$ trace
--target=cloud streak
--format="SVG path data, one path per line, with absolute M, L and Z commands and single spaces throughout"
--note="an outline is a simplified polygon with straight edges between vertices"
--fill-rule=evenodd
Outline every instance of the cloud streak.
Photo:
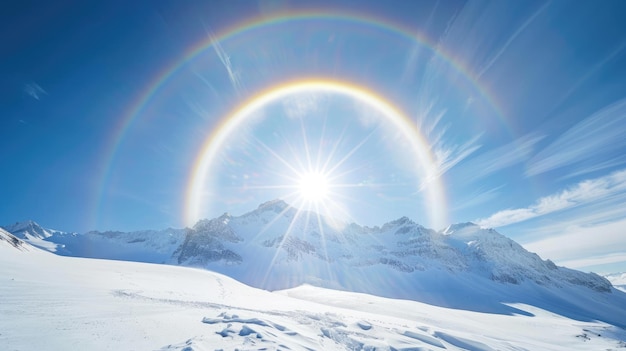
M 432 181 L 443 175 L 453 167 L 481 148 L 481 146 L 478 142 L 483 134 L 476 135 L 462 144 L 453 144 L 445 143 L 446 138 L 447 126 L 441 126 L 441 122 L 446 111 L 442 110 L 437 113 L 433 113 L 434 103 L 431 102 L 421 114 L 417 121 L 418 127 L 428 140 L 435 164 L 435 169 L 431 171 L 428 177 L 421 185 L 420 189 L 424 189 Z
M 467 170 L 463 172 L 466 176 L 464 180 L 470 182 L 514 165 L 525 161 L 530 158 L 538 142 L 545 138 L 545 136 L 536 134 L 529 134 L 518 139 L 510 143 L 505 145 L 478 155 L 467 162 L 464 166 Z
M 626 147 L 626 123 L 626 99 L 622 99 L 605 108 L 576 124 L 530 160 L 526 172 L 526 176 L 533 176 L 559 168 L 589 160 L 606 160 L 606 156 L 616 153 L 621 155 Z M 585 168 L 594 166 L 586 164 Z
M 626 195 L 626 169 L 624 169 L 605 176 L 580 182 L 575 185 L 556 194 L 540 198 L 535 204 L 525 208 L 509 209 L 498 212 L 485 219 L 479 219 L 475 222 L 484 227 L 500 227 L 524 221 L 555 212 L 603 200 L 607 201 L 616 196 L 622 196 Z
M 214 51 L 215 51 L 226 70 L 232 85 L 237 94 L 241 95 L 242 91 L 242 85 L 239 73 L 234 68 L 229 56 L 223 48 L 220 43 L 217 39 L 213 34 L 209 32 L 208 34 L 210 39 L 213 44 Z
M 509 38 L 506 42 L 491 59 L 481 70 L 477 75 L 477 77 L 481 77 L 485 72 L 489 70 L 492 66 L 500 57 L 517 37 L 547 8 L 550 3 L 551 2 L 547 2 L 542 6 L 529 17 Z
M 626 41 L 623 41 L 620 45 L 615 48 L 610 54 L 600 61 L 593 66 L 572 85 L 562 96 L 554 105 L 554 106 L 550 112 L 554 111 L 557 108 L 565 101 L 585 82 L 599 71 L 609 62 L 619 54 L 626 46 Z
M 441 143 L 441 142 L 434 146 L 433 152 L 437 168 L 436 177 L 441 176 L 457 164 L 472 154 L 482 146 L 478 144 L 478 142 L 482 135 L 477 135 L 461 145 L 449 145 Z
M 500 194 L 500 190 L 505 186 L 501 185 L 487 190 L 480 189 L 473 192 L 463 200 L 456 202 L 455 206 L 449 209 L 453 211 L 457 211 L 462 209 L 475 207 L 481 204 L 485 203 L 494 199 Z
M 609 264 L 616 263 L 626 262 L 626 253 L 622 252 L 612 253 L 601 255 L 593 256 L 570 260 L 560 261 L 559 264 L 569 267 L 574 268 L 584 268 Z M 581 253 L 584 254 L 584 247 Z M 614 273 L 612 272 L 601 272 L 604 273 Z M 624 243 L 620 243 L 620 245 L 624 246 Z
M 40 100 L 40 99 L 42 95 L 46 95 L 48 94 L 41 86 L 34 82 L 24 84 L 23 89 L 24 93 L 25 93 L 31 97 L 36 100 Z
M 626 254 L 622 251 L 626 244 L 626 238 L 623 234 L 626 227 L 626 218 L 610 222 L 591 225 L 574 224 L 570 225 L 566 224 L 561 227 L 560 231 L 549 236 L 523 244 L 523 246 L 532 252 L 536 252 L 545 258 L 549 258 L 559 264 L 574 268 L 584 268 L 622 262 L 626 262 Z
M 590 166 L 588 166 L 576 171 L 565 175 L 558 180 L 563 180 L 595 172 L 609 168 L 613 168 L 621 165 L 626 163 L 626 155 L 621 155 L 595 164 Z

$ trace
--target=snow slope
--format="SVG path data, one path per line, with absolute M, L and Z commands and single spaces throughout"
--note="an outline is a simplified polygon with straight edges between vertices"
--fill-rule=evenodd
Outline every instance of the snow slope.
M 55 252 L 63 255 L 191 266 L 219 272 L 251 286 L 271 290 L 289 289 L 305 284 L 388 297 L 414 300 L 444 307 L 499 314 L 529 314 L 515 307 L 518 303 L 532 305 L 557 314 L 583 321 L 601 320 L 622 327 L 626 326 L 626 294 L 612 287 L 609 281 L 595 274 L 589 274 L 557 266 L 553 263 L 525 250 L 522 246 L 491 229 L 484 229 L 472 223 L 455 224 L 440 232 L 425 228 L 405 217 L 374 228 L 338 222 L 311 212 L 299 211 L 280 200 L 263 203 L 255 210 L 241 216 L 223 215 L 215 219 L 199 221 L 192 229 L 130 232 L 92 232 L 82 235 L 59 233 L 40 239 L 57 246 Z
M 573 320 L 532 306 L 518 304 L 513 307 L 527 313 L 513 315 L 491 314 L 443 308 L 413 301 L 388 299 L 374 296 L 305 286 L 273 293 L 249 287 L 225 276 L 205 270 L 163 265 L 57 256 L 30 246 L 26 242 L 14 247 L 10 234 L 0 231 L 0 345 L 7 350 L 58 350 L 77 349 L 100 350 L 411 350 L 614 350 L 626 346 L 626 332 L 622 329 L 602 322 Z
M 7 248 L 13 248 L 22 251 L 26 251 L 30 250 L 31 246 L 25 243 L 24 241 L 5 230 L 0 227 L 0 247 Z

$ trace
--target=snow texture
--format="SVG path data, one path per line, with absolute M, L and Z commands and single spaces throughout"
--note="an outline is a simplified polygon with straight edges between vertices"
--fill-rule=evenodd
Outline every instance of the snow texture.
M 626 330 L 604 322 L 574 320 L 530 305 L 516 304 L 514 308 L 527 313 L 511 315 L 483 313 L 439 307 L 414 301 L 389 299 L 370 295 L 325 289 L 307 285 L 273 293 L 244 285 L 228 277 L 210 271 L 165 265 L 57 256 L 21 242 L 22 251 L 6 241 L 13 240 L 11 235 L 0 230 L 0 312 L 0 345 L 6 350 L 62 350 L 79 348 L 93 350 L 447 350 L 616 350 L 626 346 Z

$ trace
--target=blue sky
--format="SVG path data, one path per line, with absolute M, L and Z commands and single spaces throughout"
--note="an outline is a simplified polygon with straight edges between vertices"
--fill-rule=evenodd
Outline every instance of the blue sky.
M 128 230 L 184 226 L 190 180 L 206 139 L 219 133 L 218 124 L 261 92 L 286 82 L 315 79 L 330 80 L 369 91 L 407 116 L 425 143 L 418 151 L 372 102 L 328 91 L 313 91 L 290 94 L 262 105 L 225 137 L 203 180 L 201 216 L 212 217 L 228 212 L 239 215 L 277 197 L 367 225 L 379 225 L 402 216 L 439 229 L 452 222 L 473 221 L 496 229 L 544 257 L 571 267 L 602 272 L 626 271 L 626 25 L 620 16 L 626 9 L 622 1 L 584 2 L 557 1 L 493 2 L 435 1 L 405 2 L 295 2 L 270 0 L 209 2 L 17 2 L 0 4 L 1 50 L 0 79 L 0 198 L 0 224 L 32 219 L 48 227 L 69 231 Z M 308 173 L 320 173 L 328 193 L 316 199 L 305 198 L 302 182 Z M 224 36 L 228 31 L 250 22 L 282 14 L 284 18 Z M 445 209 L 445 223 L 430 216 L 435 197 Z M 191 49 L 213 38 L 215 43 L 189 57 Z M 178 67 L 155 87 L 154 81 L 172 67 Z M 432 162 L 415 161 L 419 152 L 427 152 Z M 151 88 L 155 88 L 134 115 L 132 111 Z M 433 184 L 441 185 L 444 196 L 432 196 Z

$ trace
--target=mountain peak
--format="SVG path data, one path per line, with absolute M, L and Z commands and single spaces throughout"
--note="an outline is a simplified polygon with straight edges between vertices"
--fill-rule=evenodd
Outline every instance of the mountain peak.
M 286 209 L 291 207 L 291 206 L 281 199 L 273 199 L 275 200 L 268 201 L 263 203 L 258 206 L 257 210 L 262 211 L 272 211 L 277 213 L 281 213 L 282 212 Z
M 443 234 L 448 235 L 450 235 L 458 232 L 472 230 L 470 231 L 475 231 L 482 228 L 480 226 L 472 222 L 465 222 L 463 223 L 458 223 L 449 225 L 444 231 L 443 229 Z
M 47 239 L 53 236 L 76 235 L 78 234 L 74 232 L 64 232 L 48 228 L 44 228 L 36 222 L 32 220 L 28 220 L 20 222 L 15 222 L 14 224 L 1 227 L 18 238 L 27 241 L 33 239 Z
M 395 220 L 385 223 L 382 227 L 383 231 L 394 227 L 401 227 L 414 226 L 417 224 L 411 220 L 406 215 Z
M 4 226 L 3 228 L 12 234 L 21 239 L 25 239 L 34 238 L 44 239 L 49 237 L 53 234 L 51 230 L 47 230 L 39 225 L 39 224 L 32 220 L 25 220 L 27 221 L 17 222 L 11 225 Z
M 42 228 L 39 224 L 32 220 L 27 220 L 23 221 L 15 222 L 14 224 L 8 225 L 3 226 L 3 228 L 10 232 L 17 231 L 19 231 L 30 228 Z
M 389 222 L 389 224 L 403 225 L 412 224 L 417 224 L 409 218 L 405 216 L 403 216 L 393 221 Z

